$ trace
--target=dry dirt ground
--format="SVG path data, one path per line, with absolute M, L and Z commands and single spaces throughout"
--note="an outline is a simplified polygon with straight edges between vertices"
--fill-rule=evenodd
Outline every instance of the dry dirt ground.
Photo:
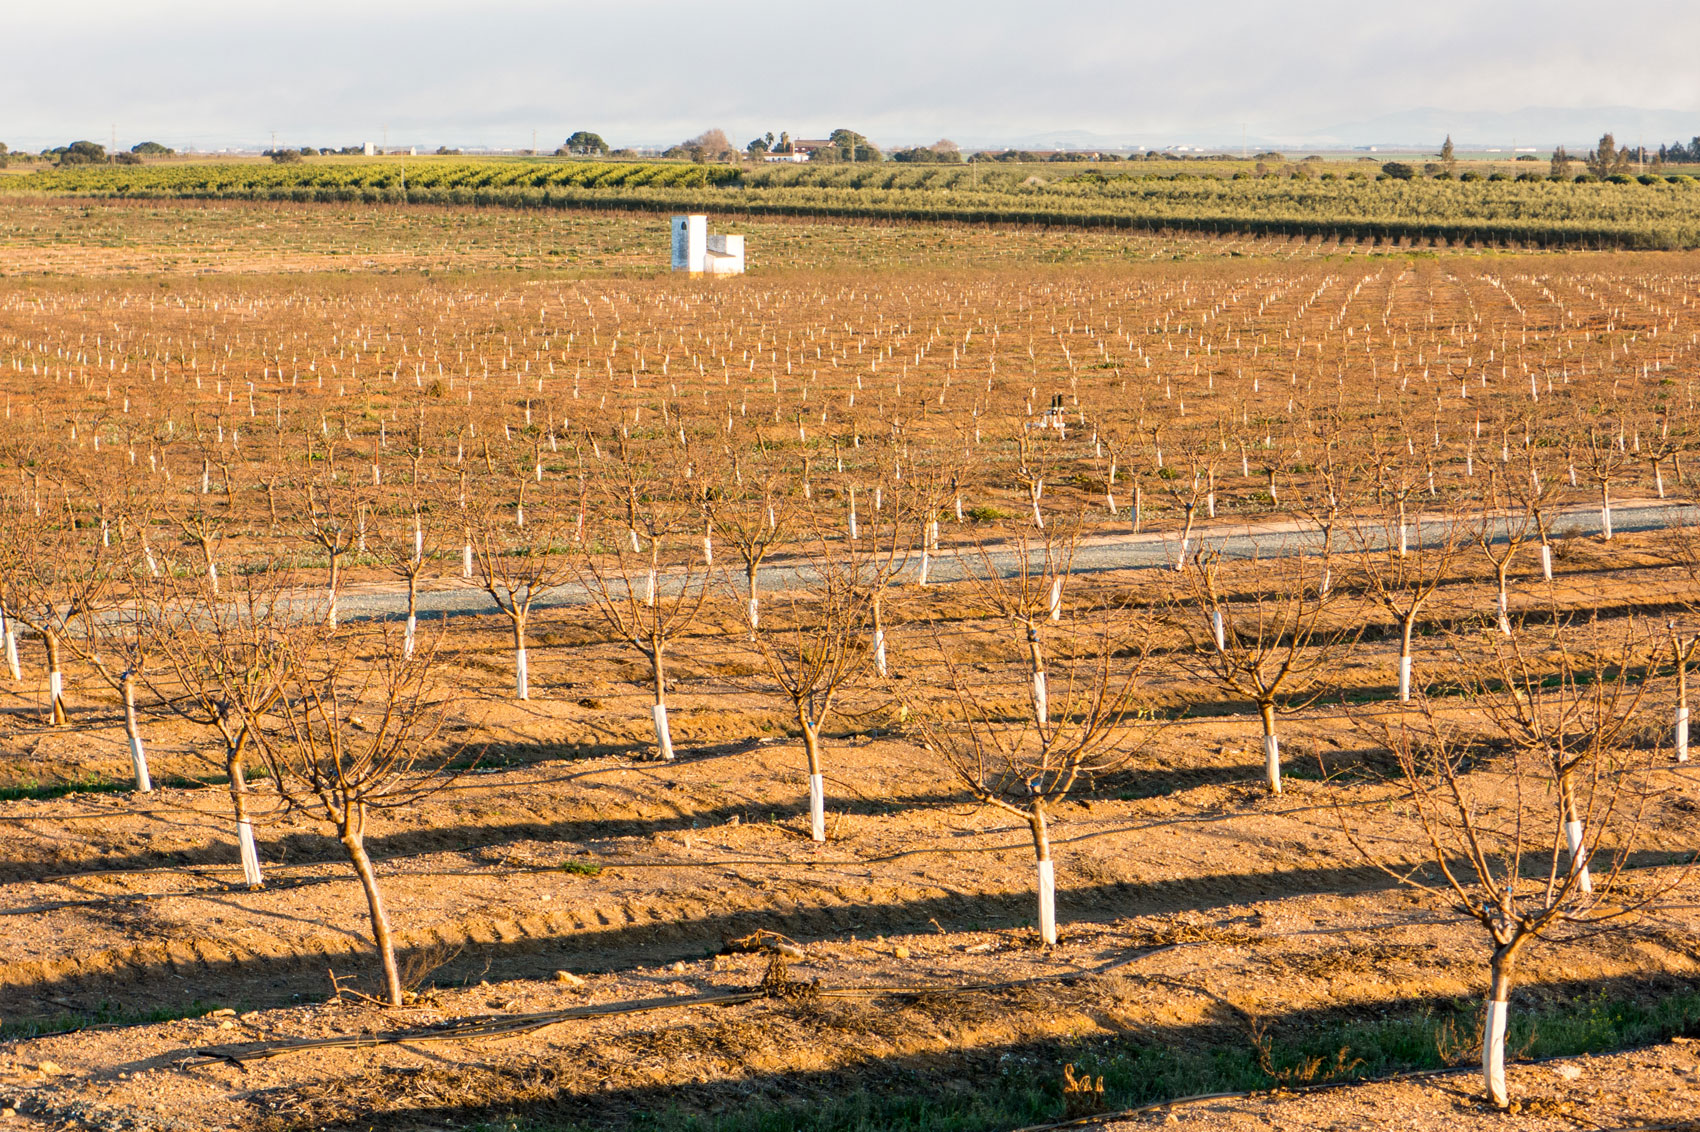
M 104 1027 L 8 1041 L 0 1049 L 0 1097 L 18 1126 L 124 1128 L 445 1128 L 520 1116 L 542 1127 L 668 1127 L 687 1114 L 738 1114 L 753 1104 L 804 1105 L 919 1083 L 947 1098 L 1015 1074 L 1054 1084 L 1063 1065 L 1107 1048 L 1243 1052 L 1319 1025 L 1353 1025 L 1428 1008 L 1465 1019 L 1443 1055 L 1467 1064 L 1487 954 L 1481 929 L 1390 879 L 1344 837 L 1342 820 L 1396 863 L 1409 846 L 1366 736 L 1338 706 L 1320 705 L 1286 723 L 1287 793 L 1264 791 L 1254 716 L 1204 713 L 1167 726 L 1137 761 L 1055 815 L 1062 945 L 1044 950 L 1035 938 L 1031 844 L 1019 823 L 974 805 L 902 730 L 888 702 L 832 737 L 826 754 L 830 842 L 809 843 L 801 754 L 748 657 L 724 642 L 681 645 L 674 694 L 675 765 L 651 761 L 642 669 L 568 610 L 535 627 L 532 703 L 508 702 L 500 625 L 468 618 L 454 628 L 448 660 L 467 694 L 458 722 L 480 763 L 426 803 L 379 819 L 370 837 L 416 1001 L 402 1011 L 379 1010 L 353 993 L 375 987 L 361 892 L 324 828 L 272 810 L 259 821 L 266 888 L 240 888 L 225 793 L 200 757 L 206 737 L 151 720 L 156 795 L 107 791 L 126 766 L 116 706 L 88 680 L 70 685 L 80 730 L 43 728 L 36 676 L 0 694 L 9 752 L 0 769 L 19 797 L 0 803 L 0 1016 L 18 1036 L 110 1018 Z M 1700 979 L 1699 915 L 1687 897 L 1617 933 L 1578 935 L 1538 947 L 1521 966 L 1520 1011 L 1688 994 Z M 1517 1127 L 1593 1127 L 1681 1119 L 1694 1098 L 1695 1047 L 1674 1045 L 1591 1060 L 1574 1080 L 1549 1066 L 1519 1068 L 1513 1084 L 1529 1109 Z M 1191 1104 L 1142 1117 L 1220 1127 L 1358 1127 L 1397 1112 L 1402 1127 L 1504 1126 L 1478 1107 L 1468 1074 L 1340 1091 Z M 1642 855 L 1647 885 L 1691 847 L 1700 781 L 1672 766 L 1651 819 L 1663 854 Z M 1568 584 L 1657 606 L 1679 587 L 1643 539 L 1613 552 L 1622 569 Z M 286 1039 L 351 1039 L 403 1030 L 396 1043 L 303 1051 L 238 1066 L 196 1054 Z M 762 929 L 802 947 L 783 973 L 727 943 Z M 1383 696 L 1392 656 L 1380 645 L 1353 655 L 1354 682 Z M 1296 1086 L 1319 1075 L 1277 1043 L 1268 1066 Z M 502 1037 L 428 1032 L 449 1023 L 522 1030 Z M 1600 555 L 1578 542 L 1562 561 L 1585 575 Z M 898 680 L 909 660 L 894 636 Z M 46 783 L 86 787 L 56 798 Z

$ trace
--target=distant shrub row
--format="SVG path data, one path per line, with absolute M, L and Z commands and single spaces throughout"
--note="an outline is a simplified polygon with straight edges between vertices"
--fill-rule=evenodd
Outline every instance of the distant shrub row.
M 477 161 L 422 161 L 409 166 L 393 161 L 349 164 L 234 164 L 56 169 L 0 181 L 0 190 L 116 197 L 420 203 L 525 208 L 602 208 L 1059 226 L 1122 227 L 1404 243 L 1663 248 L 1700 247 L 1700 199 L 1688 177 L 1578 177 L 1557 182 L 1536 174 L 1475 181 L 1382 175 L 1377 179 L 1079 175 L 1041 177 L 1020 171 L 928 166 L 765 170 L 743 173 L 734 167 L 677 163 Z

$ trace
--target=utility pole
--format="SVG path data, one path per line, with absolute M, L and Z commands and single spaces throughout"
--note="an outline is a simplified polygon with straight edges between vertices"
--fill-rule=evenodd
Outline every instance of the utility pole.
M 531 155 L 536 156 L 538 151 L 537 148 L 537 129 L 534 127 L 532 131 L 532 138 Z

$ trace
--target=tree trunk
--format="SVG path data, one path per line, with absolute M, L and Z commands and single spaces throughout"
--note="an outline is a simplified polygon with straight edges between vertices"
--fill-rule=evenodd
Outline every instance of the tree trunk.
M 15 631 L 12 618 L 6 610 L 4 604 L 0 602 L 0 633 L 4 639 L 5 659 L 13 682 L 22 679 L 17 654 Z
M 825 841 L 824 804 L 824 785 L 821 766 L 818 731 L 800 703 L 798 709 L 799 722 L 802 731 L 809 776 L 809 796 L 811 839 L 817 843 Z
M 1673 652 L 1677 674 L 1677 704 L 1675 713 L 1673 743 L 1677 763 L 1684 763 L 1688 761 L 1689 715 L 1686 679 L 1686 661 L 1673 628 L 1672 633 Z
M 1038 882 L 1038 909 L 1039 933 L 1044 944 L 1054 946 L 1058 939 L 1056 926 L 1054 865 L 1051 858 L 1045 816 L 1042 801 L 1035 801 L 1029 817 L 1037 862 Z
M 1540 548 L 1540 555 L 1543 575 L 1543 579 L 1548 582 L 1553 581 L 1551 553 L 1550 546 L 1543 536 Z
M 1037 627 L 1029 623 L 1027 630 L 1027 637 L 1030 653 L 1030 663 L 1032 678 L 1032 698 L 1036 722 L 1042 734 L 1048 726 L 1048 705 L 1047 682 L 1042 652 Z
M 381 961 L 385 985 L 385 997 L 389 1005 L 399 1007 L 403 1005 L 403 992 L 388 919 L 372 864 L 363 846 L 363 835 L 359 832 L 345 828 L 339 837 L 358 876 L 367 901 L 374 935 L 374 942 Z
M 653 720 L 658 745 L 659 757 L 664 761 L 673 761 L 675 756 L 671 740 L 666 698 L 663 650 L 659 642 L 654 642 L 650 651 L 654 689 Z
M 1573 782 L 1567 773 L 1560 781 L 1561 808 L 1571 872 L 1575 875 L 1579 889 L 1585 895 L 1593 892 L 1585 841 L 1585 831 L 1575 800 Z
M 59 641 L 56 633 L 50 626 L 43 630 L 49 674 L 50 710 L 52 723 L 58 727 L 69 723 L 63 700 L 63 682 L 59 654 Z
M 512 617 L 512 621 L 516 659 L 516 698 L 520 700 L 529 700 L 528 662 L 525 640 L 525 617 L 517 614 Z
M 1263 745 L 1265 757 L 1267 782 L 1271 793 L 1282 794 L 1281 769 L 1278 740 L 1275 731 L 1275 711 L 1273 702 L 1259 703 L 1259 709 L 1263 733 Z
M 245 881 L 251 889 L 258 889 L 264 884 L 254 839 L 251 821 L 247 813 L 245 772 L 241 762 L 240 747 L 227 745 L 226 757 L 229 785 L 237 827 L 239 850 Z
M 339 555 L 333 552 L 330 556 L 328 591 L 327 625 L 334 630 L 338 624 L 338 615 L 337 600 L 339 577 Z
M 408 601 L 407 616 L 404 637 L 404 659 L 411 659 L 414 653 L 417 621 L 418 574 L 414 573 L 408 577 Z
M 1482 1058 L 1484 1083 L 1490 1102 L 1502 1110 L 1510 1106 L 1505 1073 L 1505 1038 L 1508 1018 L 1509 996 L 1512 985 L 1515 956 L 1515 944 L 1497 946 L 1492 959 L 1490 986 L 1483 1029 Z
M 1414 608 L 1409 615 L 1401 618 L 1401 649 L 1399 659 L 1399 699 L 1401 703 L 1409 702 L 1411 696 L 1412 674 L 1411 641 L 1416 613 Z
M 133 673 L 127 669 L 122 675 L 120 683 L 124 710 L 125 729 L 129 744 L 137 791 L 148 794 L 152 789 L 144 745 L 139 730 L 135 702 Z
M 1610 541 L 1613 537 L 1609 492 L 1609 485 L 1602 482 L 1601 489 L 1602 493 L 1601 506 L 1602 534 L 1604 541 Z

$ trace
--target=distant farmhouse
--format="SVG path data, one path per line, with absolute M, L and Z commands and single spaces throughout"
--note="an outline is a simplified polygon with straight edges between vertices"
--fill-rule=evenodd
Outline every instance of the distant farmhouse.
M 708 235 L 706 214 L 672 216 L 671 268 L 675 271 L 687 271 L 691 274 L 727 275 L 742 274 L 745 269 L 744 236 L 740 235 Z

